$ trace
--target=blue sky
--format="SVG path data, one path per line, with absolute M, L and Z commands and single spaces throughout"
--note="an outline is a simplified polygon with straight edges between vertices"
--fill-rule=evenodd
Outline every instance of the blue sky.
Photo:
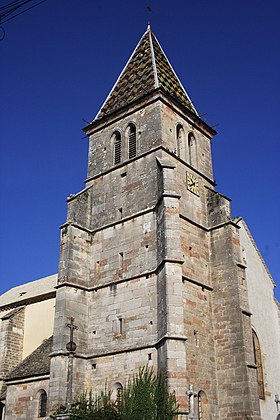
M 0 44 L 1 65 L 0 138 L 1 237 L 0 241 L 1 293 L 13 286 L 57 272 L 59 253 L 59 225 L 64 223 L 66 215 L 66 197 L 82 189 L 87 167 L 87 139 L 82 139 L 83 118 L 89 121 L 94 117 L 147 26 L 146 1 L 49 0 L 41 5 L 4 25 L 6 36 Z M 279 111 L 280 89 L 279 85 L 280 63 L 279 51 L 280 31 L 279 19 L 280 2 L 275 0 L 215 1 L 152 0 L 152 28 L 200 114 L 206 114 L 204 119 L 220 133 L 213 140 L 214 172 L 218 191 L 232 198 L 232 216 L 243 216 L 278 286 L 276 293 L 280 299 L 280 271 L 279 266 L 280 242 L 279 211 L 280 205 L 278 163 L 280 150 Z

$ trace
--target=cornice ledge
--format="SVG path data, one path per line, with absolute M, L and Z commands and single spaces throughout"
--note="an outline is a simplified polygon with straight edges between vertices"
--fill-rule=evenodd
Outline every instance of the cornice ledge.
M 158 346 L 162 344 L 162 342 L 169 340 L 182 341 L 187 341 L 188 339 L 188 337 L 184 335 L 179 335 L 171 334 L 167 333 L 158 340 L 155 344 L 155 346 Z
M 90 354 L 79 353 L 75 353 L 72 355 L 76 358 L 84 359 L 88 360 L 97 358 L 106 357 L 112 355 L 120 354 L 122 353 L 138 351 L 151 348 L 155 348 L 162 344 L 165 341 L 170 340 L 183 341 L 187 341 L 188 337 L 184 335 L 166 334 L 161 337 L 156 341 L 151 343 L 147 343 L 146 345 L 129 347 L 125 348 L 125 347 L 119 350 L 114 350 L 102 353 Z M 50 354 L 50 357 L 63 356 L 68 356 L 69 352 L 62 350 L 58 350 L 60 351 L 55 351 Z
M 165 257 L 165 259 L 164 257 L 159 265 L 158 264 L 157 270 L 161 268 L 161 266 L 165 264 L 165 263 L 178 264 L 182 265 L 185 262 L 184 259 L 179 259 L 181 258 L 176 259 Z
M 89 288 L 70 281 L 65 281 L 62 279 L 58 279 L 58 283 L 59 282 L 55 287 L 57 289 L 59 289 L 63 287 L 72 287 L 76 289 L 79 289 L 85 291 L 89 291 Z
M 61 230 L 66 227 L 71 226 L 72 226 L 78 229 L 86 232 L 90 234 L 93 232 L 93 231 L 87 228 L 82 226 L 75 222 L 70 220 L 67 221 L 63 224 L 59 226 L 60 231 Z
M 200 288 L 205 289 L 211 291 L 215 290 L 213 288 L 213 287 L 198 280 L 194 279 L 188 277 L 183 275 L 182 278 L 183 282 L 189 282 L 196 285 L 202 287 Z
M 248 266 L 241 262 L 236 262 L 236 264 L 239 268 L 246 269 L 247 267 Z
M 243 314 L 250 317 L 254 314 L 248 310 L 244 309 L 241 309 L 242 314 Z
M 156 159 L 158 164 L 161 168 L 170 169 L 175 169 L 176 167 L 176 165 L 165 158 L 161 158 L 157 156 L 156 155 Z
M 246 362 L 246 366 L 249 368 L 254 369 L 256 370 L 258 367 L 256 364 L 252 363 Z
M 223 222 L 207 229 L 209 230 L 207 231 L 211 232 L 211 231 L 219 229 L 223 227 L 228 226 L 230 225 L 235 227 L 235 228 L 239 229 L 242 228 L 233 221 L 235 220 L 230 219 L 230 220 Z
M 49 379 L 50 378 L 50 374 L 48 373 L 44 374 L 41 374 L 37 376 L 35 375 L 32 376 L 15 379 L 11 378 L 12 379 L 5 379 L 5 382 L 9 384 L 10 385 L 24 383 L 37 381 Z
M 167 198 L 174 198 L 181 199 L 181 195 L 175 192 L 169 191 L 165 191 L 162 193 L 162 197 Z

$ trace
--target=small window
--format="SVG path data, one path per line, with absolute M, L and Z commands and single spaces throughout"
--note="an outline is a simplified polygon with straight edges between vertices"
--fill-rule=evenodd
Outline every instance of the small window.
M 260 344 L 257 335 L 253 329 L 252 331 L 253 341 L 253 345 L 254 363 L 256 364 L 257 368 L 257 374 L 258 388 L 259 398 L 264 400 L 265 398 L 264 388 L 263 375 L 263 371 L 261 353 Z
M 182 159 L 185 159 L 185 139 L 184 130 L 181 124 L 178 124 L 176 128 L 177 149 L 178 150 L 177 152 L 178 156 Z
M 120 132 L 116 131 L 113 135 L 114 153 L 114 164 L 118 164 L 121 163 L 121 137 Z
M 189 133 L 188 138 L 188 163 L 193 166 L 197 166 L 197 149 L 196 140 L 193 133 Z
M 199 391 L 198 394 L 198 420 L 206 420 L 206 406 L 207 400 L 206 395 L 204 391 Z
M 119 267 L 122 271 L 123 268 L 124 260 L 123 252 L 122 252 L 120 253 L 119 254 Z
M 136 127 L 135 125 L 131 123 L 128 127 L 128 158 L 130 159 L 135 157 L 137 153 L 137 146 L 136 131 Z
M 119 382 L 118 382 L 114 384 L 112 390 L 112 399 L 116 401 L 117 404 L 120 404 L 122 400 L 123 396 L 123 387 L 121 383 Z
M 118 320 L 118 331 L 121 336 L 123 333 L 123 321 L 122 317 L 119 317 Z
M 47 395 L 45 391 L 43 390 L 40 391 L 39 402 L 39 416 L 37 417 L 46 417 L 47 411 Z

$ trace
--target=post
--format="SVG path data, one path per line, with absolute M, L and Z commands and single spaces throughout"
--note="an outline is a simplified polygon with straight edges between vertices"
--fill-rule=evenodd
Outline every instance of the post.
M 196 394 L 193 389 L 193 384 L 190 384 L 189 386 L 189 390 L 187 394 L 188 394 L 189 398 L 189 420 L 196 420 L 195 407 L 195 400 Z

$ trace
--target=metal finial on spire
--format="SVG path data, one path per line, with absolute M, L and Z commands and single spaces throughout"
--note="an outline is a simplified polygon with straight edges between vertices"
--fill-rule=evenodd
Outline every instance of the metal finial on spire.
M 151 8 L 150 0 L 148 0 L 147 4 L 148 18 L 148 28 L 150 25 L 150 18 L 152 9 Z

